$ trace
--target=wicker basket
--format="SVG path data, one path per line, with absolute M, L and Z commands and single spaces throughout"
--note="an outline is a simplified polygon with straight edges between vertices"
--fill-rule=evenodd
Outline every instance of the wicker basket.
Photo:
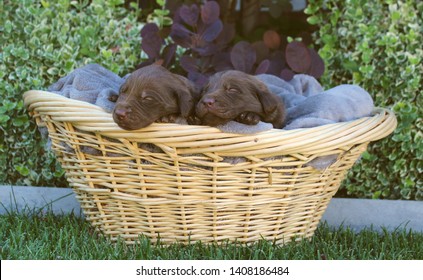
M 347 172 L 365 150 L 369 142 L 383 138 L 394 130 L 397 122 L 392 112 L 384 109 L 376 109 L 374 116 L 347 122 L 313 128 L 285 131 L 276 129 L 252 135 L 240 135 L 224 133 L 213 127 L 170 124 L 154 124 L 136 131 L 124 131 L 113 122 L 111 114 L 94 105 L 70 99 L 45 91 L 29 91 L 24 94 L 25 104 L 40 127 L 47 127 L 53 148 L 65 171 L 67 179 L 75 192 L 88 221 L 113 239 L 122 238 L 128 243 L 136 242 L 141 234 L 147 236 L 155 243 L 159 238 L 162 243 L 199 241 L 206 242 L 218 242 L 229 240 L 248 243 L 263 239 L 282 243 L 312 236 L 328 204 Z M 320 171 L 308 165 L 312 160 L 329 155 L 336 155 L 336 161 L 326 169 Z

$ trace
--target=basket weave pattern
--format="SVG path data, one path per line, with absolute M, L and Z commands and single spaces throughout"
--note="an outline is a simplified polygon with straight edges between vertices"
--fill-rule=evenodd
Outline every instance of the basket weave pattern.
M 52 146 L 66 173 L 67 180 L 75 191 L 86 218 L 97 228 L 114 239 L 122 238 L 129 243 L 136 242 L 141 234 L 147 236 L 155 243 L 158 238 L 164 243 L 197 241 L 208 242 L 232 240 L 248 243 L 263 239 L 283 243 L 291 240 L 312 236 L 331 198 L 335 194 L 347 172 L 365 150 L 369 142 L 384 138 L 396 128 L 396 117 L 388 110 L 378 109 L 374 116 L 353 121 L 314 128 L 285 131 L 276 129 L 252 135 L 240 135 L 224 133 L 213 127 L 170 124 L 154 124 L 136 131 L 126 131 L 119 128 L 113 121 L 110 115 L 97 106 L 41 91 L 29 91 L 24 94 L 25 103 L 40 127 L 47 127 Z M 313 159 L 329 155 L 337 155 L 336 161 L 326 169 L 320 171 L 308 165 Z

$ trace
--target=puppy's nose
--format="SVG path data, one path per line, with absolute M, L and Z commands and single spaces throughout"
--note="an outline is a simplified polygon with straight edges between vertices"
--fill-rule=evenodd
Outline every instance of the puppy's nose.
M 211 97 L 207 97 L 203 99 L 202 102 L 206 107 L 210 107 L 213 106 L 214 102 L 215 104 L 215 99 Z
M 127 117 L 127 110 L 121 109 L 116 109 L 114 112 L 114 114 L 117 118 L 118 120 L 122 120 L 121 121 L 126 119 Z

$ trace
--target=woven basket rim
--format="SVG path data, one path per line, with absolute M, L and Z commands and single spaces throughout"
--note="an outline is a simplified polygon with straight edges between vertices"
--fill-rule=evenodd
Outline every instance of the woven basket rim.
M 383 108 L 376 108 L 373 116 L 361 118 L 351 121 L 329 124 L 311 128 L 303 128 L 290 130 L 278 129 L 273 129 L 253 134 L 238 134 L 222 132 L 218 128 L 198 125 L 185 125 L 169 123 L 154 123 L 142 129 L 130 131 L 124 130 L 113 121 L 112 114 L 106 112 L 98 106 L 86 102 L 70 99 L 54 93 L 40 90 L 31 90 L 24 93 L 24 104 L 32 114 L 48 114 L 53 121 L 70 122 L 79 129 L 85 131 L 116 139 L 125 139 L 129 141 L 137 141 L 146 143 L 163 144 L 178 148 L 178 153 L 210 153 L 218 151 L 229 156 L 234 155 L 252 156 L 263 153 L 267 154 L 275 152 L 294 153 L 307 153 L 309 149 L 315 150 L 321 146 L 322 151 L 330 149 L 334 146 L 362 143 L 379 140 L 390 134 L 396 127 L 397 121 L 393 112 Z M 258 149 L 251 149 L 252 145 L 256 146 L 265 143 L 266 149 L 262 152 Z M 270 148 L 273 144 L 274 148 Z

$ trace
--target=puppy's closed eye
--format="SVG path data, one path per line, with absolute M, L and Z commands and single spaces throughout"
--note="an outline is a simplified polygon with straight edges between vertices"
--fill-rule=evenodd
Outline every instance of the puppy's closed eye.
M 151 101 L 155 98 L 153 98 L 154 94 L 152 93 L 148 93 L 144 91 L 143 91 L 141 95 L 141 99 L 145 101 Z
M 240 92 L 239 89 L 238 89 L 234 87 L 228 87 L 227 90 L 228 92 L 233 93 L 239 93 Z

